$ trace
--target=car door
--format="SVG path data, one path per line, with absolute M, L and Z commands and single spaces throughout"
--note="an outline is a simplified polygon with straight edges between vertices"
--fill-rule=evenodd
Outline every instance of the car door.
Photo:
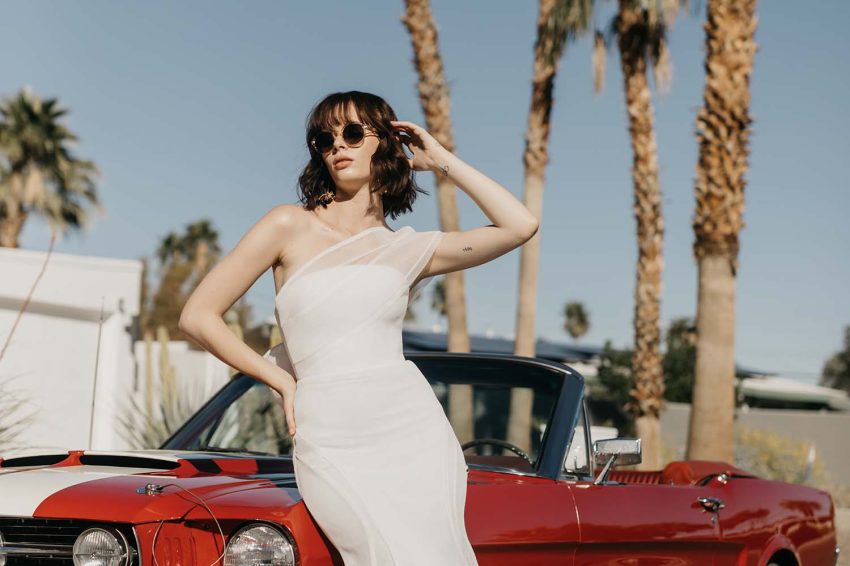
M 464 515 L 466 530 L 480 566 L 572 566 L 579 532 L 571 491 L 554 480 L 553 474 L 542 474 L 534 464 L 498 443 L 508 443 L 508 424 L 511 401 L 519 391 L 533 398 L 531 418 L 527 423 L 532 448 L 528 455 L 535 463 L 552 430 L 565 430 L 565 424 L 560 421 L 561 413 L 555 410 L 560 399 L 578 391 L 580 382 L 572 379 L 566 386 L 561 368 L 525 359 L 512 360 L 480 357 L 459 357 L 452 359 L 429 358 L 422 356 L 418 363 L 453 426 L 471 425 L 462 444 L 469 469 Z M 474 411 L 474 422 L 465 421 L 463 416 L 453 420 L 449 407 L 453 396 L 464 393 L 464 385 Z
M 468 484 L 465 517 L 466 528 L 480 566 L 572 566 L 579 537 L 573 501 L 569 490 L 547 479 L 531 476 L 513 476 L 509 474 L 494 474 L 472 470 Z
M 590 445 L 589 420 L 582 414 L 582 429 L 576 431 L 565 461 L 565 480 L 573 495 L 580 529 L 580 539 L 575 558 L 575 566 L 585 566 L 607 564 L 667 566 L 715 566 L 714 556 L 719 540 L 719 528 L 716 514 L 704 508 L 711 503 L 700 503 L 699 498 L 718 497 L 717 488 L 687 485 L 665 485 L 637 482 L 657 482 L 662 474 L 642 473 L 633 474 L 634 483 L 595 485 L 592 480 L 593 472 Z M 570 474 L 577 480 L 569 481 Z
M 657 566 L 714 566 L 714 556 L 719 540 L 719 530 L 715 514 L 702 508 L 696 498 L 705 496 L 705 489 L 685 486 L 629 484 L 615 485 L 595 485 L 591 482 L 578 482 L 572 486 L 580 524 L 580 542 L 576 556 L 575 566 L 606 564 L 643 564 Z

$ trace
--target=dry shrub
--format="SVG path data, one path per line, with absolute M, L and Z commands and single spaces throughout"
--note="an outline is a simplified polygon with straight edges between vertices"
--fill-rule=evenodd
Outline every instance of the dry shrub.
M 837 508 L 850 506 L 850 487 L 836 484 L 826 469 L 822 460 L 815 454 L 810 464 L 810 453 L 813 449 L 813 443 L 793 439 L 771 432 L 756 429 L 740 428 L 736 433 L 735 462 L 736 466 L 767 479 L 812 486 L 830 492 Z
M 157 328 L 157 340 L 159 344 L 159 357 L 160 381 L 158 390 L 154 387 L 152 345 L 153 337 L 149 331 L 144 336 L 146 361 L 145 382 L 142 400 L 134 392 L 129 392 L 126 403 L 119 417 L 121 427 L 118 431 L 133 449 L 156 449 L 193 415 L 213 392 L 209 390 L 200 382 L 187 383 L 177 378 L 170 360 L 168 331 L 163 325 Z
M 33 419 L 34 412 L 27 409 L 28 401 L 22 392 L 14 390 L 11 386 L 12 379 L 0 380 L 0 454 L 11 450 L 23 448 L 17 441 L 19 435 Z

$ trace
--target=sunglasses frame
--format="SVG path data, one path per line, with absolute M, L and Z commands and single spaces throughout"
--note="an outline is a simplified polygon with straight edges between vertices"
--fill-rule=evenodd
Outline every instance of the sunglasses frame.
M 350 147 L 360 147 L 368 136 L 382 137 L 369 126 L 359 122 L 351 122 L 347 122 L 342 128 L 342 132 L 341 133 L 346 144 Z M 336 137 L 335 133 L 327 130 L 322 130 L 318 132 L 311 138 L 310 143 L 314 150 L 318 153 L 323 154 L 330 151 L 336 141 Z M 363 135 L 358 142 L 349 142 L 349 140 L 345 138 L 345 129 L 352 125 L 357 125 L 361 127 L 363 131 Z M 316 139 L 320 134 L 328 134 L 334 139 L 329 147 L 323 151 L 317 146 Z

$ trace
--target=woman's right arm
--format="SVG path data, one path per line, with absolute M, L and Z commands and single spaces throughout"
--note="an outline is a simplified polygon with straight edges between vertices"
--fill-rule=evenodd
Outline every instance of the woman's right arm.
M 295 434 L 293 399 L 295 388 L 295 380 L 293 375 L 257 353 L 230 331 L 222 317 L 263 273 L 275 264 L 283 255 L 284 244 L 295 233 L 296 205 L 282 205 L 274 208 L 259 220 L 242 238 L 238 243 L 202 280 L 186 302 L 179 320 L 179 328 L 205 349 L 228 365 L 265 383 L 283 396 L 285 414 L 290 436 Z

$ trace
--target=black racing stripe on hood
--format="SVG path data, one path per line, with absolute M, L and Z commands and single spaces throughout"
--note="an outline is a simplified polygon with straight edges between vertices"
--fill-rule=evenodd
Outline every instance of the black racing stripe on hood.
M 84 454 L 80 456 L 80 463 L 84 465 L 107 466 L 134 468 L 145 468 L 165 470 L 172 470 L 180 466 L 179 462 L 158 459 L 133 456 L 105 455 L 99 454 Z
M 47 466 L 55 464 L 68 458 L 68 452 L 60 454 L 39 455 L 15 457 L 2 461 L 2 468 L 37 466 Z
M 221 467 L 212 459 L 193 458 L 188 460 L 197 470 L 204 473 L 217 474 L 221 473 L 222 471 Z

